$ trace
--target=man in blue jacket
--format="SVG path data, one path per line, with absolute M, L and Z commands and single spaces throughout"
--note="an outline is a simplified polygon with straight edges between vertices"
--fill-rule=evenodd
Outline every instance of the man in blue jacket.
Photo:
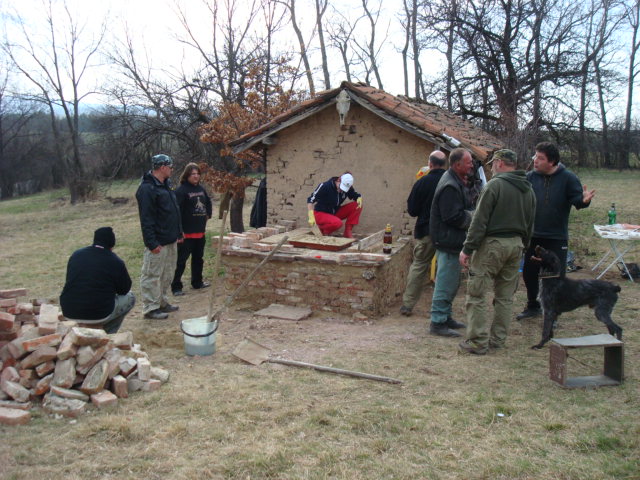
M 526 249 L 524 257 L 523 278 L 527 291 L 527 306 L 516 318 L 520 320 L 541 315 L 541 307 L 538 300 L 540 263 L 531 260 L 536 245 L 552 251 L 558 256 L 562 265 L 566 265 L 568 246 L 568 224 L 571 205 L 578 209 L 587 208 L 595 194 L 595 190 L 588 191 L 586 186 L 582 186 L 580 180 L 560 162 L 560 154 L 558 148 L 550 142 L 543 142 L 536 145 L 533 160 L 534 170 L 527 173 L 527 179 L 531 182 L 536 198 L 536 211 L 533 236 L 529 245 L 525 245 Z
M 168 313 L 178 310 L 178 306 L 170 305 L 168 298 L 168 293 L 175 271 L 177 259 L 177 242 L 183 240 L 180 211 L 175 195 L 171 188 L 169 179 L 173 170 L 173 159 L 167 155 L 161 154 L 152 157 L 152 170 L 144 175 L 136 193 L 143 239 L 145 247 L 141 278 L 141 290 L 144 317 L 150 319 L 167 319 Z

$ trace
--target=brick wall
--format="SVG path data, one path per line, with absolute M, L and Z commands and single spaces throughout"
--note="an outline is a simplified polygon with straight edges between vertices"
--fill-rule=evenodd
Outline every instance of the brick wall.
M 331 252 L 311 249 L 295 248 L 287 244 L 266 263 L 237 298 L 251 301 L 256 309 L 265 307 L 273 303 L 295 306 L 307 306 L 316 311 L 327 311 L 349 315 L 358 312 L 374 317 L 385 313 L 388 307 L 399 300 L 404 290 L 408 268 L 411 262 L 412 246 L 409 238 L 401 238 L 395 242 L 392 254 L 386 255 L 381 252 L 382 244 L 375 245 L 367 252 L 359 252 L 354 247 L 338 252 Z M 225 237 L 223 255 L 226 276 L 225 280 L 228 291 L 233 292 L 275 245 L 260 242 L 260 229 Z

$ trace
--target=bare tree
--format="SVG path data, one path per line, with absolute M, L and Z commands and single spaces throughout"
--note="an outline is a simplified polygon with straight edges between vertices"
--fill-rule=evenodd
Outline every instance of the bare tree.
M 370 25 L 370 29 L 368 42 L 364 45 L 361 44 L 357 41 L 355 42 L 361 52 L 361 58 L 367 66 L 365 78 L 368 84 L 371 71 L 375 76 L 377 84 L 379 89 L 384 89 L 380 75 L 378 65 L 378 56 L 381 46 L 376 45 L 376 29 L 381 10 L 380 5 L 378 5 L 378 10 L 372 11 L 369 5 L 369 0 L 362 0 L 362 6 Z
M 316 28 L 318 35 L 320 49 L 321 55 L 325 89 L 329 89 L 331 88 L 326 46 L 324 38 L 323 17 L 329 4 L 329 0 L 315 0 L 316 22 Z
M 340 52 L 342 63 L 347 81 L 352 82 L 352 76 L 351 70 L 354 64 L 354 61 L 352 56 L 353 36 L 359 22 L 364 17 L 360 17 L 352 21 L 347 18 L 342 12 L 335 10 L 334 15 L 328 25 L 328 31 L 330 40 L 330 44 Z
M 41 43 L 37 42 L 38 36 L 34 24 L 25 20 L 16 14 L 16 34 L 4 37 L 3 48 L 15 67 L 36 90 L 29 96 L 34 100 L 43 104 L 49 111 L 59 165 L 52 168 L 60 168 L 69 187 L 72 204 L 85 199 L 93 192 L 93 181 L 90 173 L 85 166 L 81 150 L 82 146 L 78 123 L 81 103 L 92 91 L 81 91 L 85 75 L 92 66 L 104 37 L 106 27 L 104 23 L 95 34 L 86 30 L 86 24 L 80 24 L 74 16 L 66 2 L 62 5 L 63 13 L 59 17 L 54 7 L 56 3 L 52 0 L 45 0 L 43 4 L 43 13 L 48 35 Z M 60 110 L 65 120 L 64 128 L 60 128 L 57 121 Z
M 302 32 L 298 24 L 296 13 L 296 0 L 284 0 L 283 2 L 289 11 L 291 23 L 297 38 L 299 47 L 301 60 L 303 63 L 311 96 L 315 96 L 315 87 L 312 70 L 310 64 L 307 52 L 307 44 L 304 39 Z
M 629 168 L 629 158 L 631 154 L 631 136 L 632 114 L 634 85 L 640 71 L 640 67 L 637 56 L 640 49 L 640 37 L 639 33 L 640 27 L 640 0 L 633 0 L 627 9 L 626 14 L 626 19 L 631 29 L 631 35 L 629 45 L 629 57 L 627 75 L 627 96 L 624 122 L 623 141 L 618 163 L 619 168 Z

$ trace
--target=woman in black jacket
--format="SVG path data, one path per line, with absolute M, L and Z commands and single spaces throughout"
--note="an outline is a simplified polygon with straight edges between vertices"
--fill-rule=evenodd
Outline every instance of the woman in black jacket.
M 175 192 L 178 204 L 180 208 L 184 238 L 184 242 L 178 244 L 177 264 L 171 288 L 174 296 L 184 295 L 181 278 L 186 266 L 187 259 L 191 256 L 191 284 L 194 289 L 200 289 L 210 286 L 202 278 L 206 223 L 212 214 L 212 203 L 206 191 L 200 184 L 201 171 L 196 163 L 188 163 L 181 176 L 180 185 Z

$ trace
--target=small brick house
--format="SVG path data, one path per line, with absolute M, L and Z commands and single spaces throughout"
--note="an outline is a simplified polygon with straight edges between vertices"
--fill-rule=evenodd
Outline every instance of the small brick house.
M 340 87 L 323 92 L 275 118 L 270 122 L 232 142 L 235 154 L 250 148 L 266 150 L 267 197 L 267 225 L 274 225 L 283 220 L 296 220 L 300 226 L 306 224 L 307 211 L 306 200 L 316 186 L 331 177 L 339 175 L 348 170 L 355 176 L 354 188 L 363 195 L 363 212 L 359 225 L 354 231 L 359 234 L 367 234 L 382 229 L 388 223 L 392 224 L 396 234 L 410 235 L 415 221 L 406 213 L 406 199 L 414 182 L 417 170 L 426 164 L 429 153 L 438 148 L 447 152 L 458 146 L 469 149 L 477 159 L 484 162 L 493 151 L 502 147 L 500 141 L 473 124 L 434 105 L 392 95 L 364 84 L 343 82 Z
M 360 240 L 343 251 L 331 252 L 300 248 L 285 244 L 250 282 L 241 296 L 257 308 L 274 303 L 296 306 L 310 306 L 312 310 L 349 314 L 357 313 L 375 317 L 382 314 L 399 299 L 405 287 L 406 273 L 412 258 L 411 237 L 415 220 L 406 213 L 406 200 L 419 168 L 426 165 L 428 156 L 435 148 L 448 152 L 459 145 L 468 149 L 483 163 L 493 151 L 502 147 L 499 141 L 471 123 L 433 105 L 395 96 L 366 85 L 343 82 L 339 88 L 320 93 L 232 143 L 235 153 L 250 149 L 265 149 L 267 182 L 267 226 L 240 234 L 231 234 L 223 239 L 227 288 L 235 290 L 250 273 L 258 262 L 274 248 L 278 236 L 295 234 L 307 226 L 307 198 L 318 184 L 348 170 L 355 176 L 354 188 L 363 195 L 363 213 L 354 232 Z M 395 228 L 392 254 L 382 254 L 382 230 L 388 222 Z

